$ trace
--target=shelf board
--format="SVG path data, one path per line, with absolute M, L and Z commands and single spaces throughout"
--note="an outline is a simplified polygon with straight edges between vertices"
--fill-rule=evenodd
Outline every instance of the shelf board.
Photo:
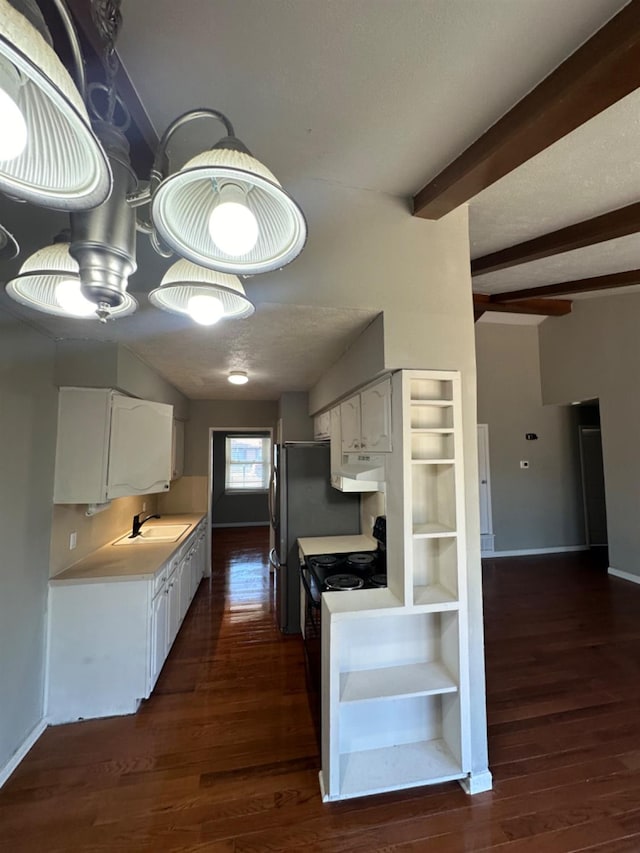
M 360 616 L 366 616 L 381 610 L 400 608 L 403 603 L 387 588 L 378 588 L 376 589 L 361 589 L 348 592 L 342 591 L 332 591 L 323 593 L 322 598 L 327 607 L 332 619 L 339 619 L 344 613 L 349 618 L 354 618 Z
M 455 464 L 455 459 L 451 458 L 444 458 L 422 459 L 416 459 L 412 458 L 410 462 L 414 465 L 445 465 Z
M 426 784 L 430 784 L 458 779 L 466 776 L 459 763 L 452 754 L 444 740 L 438 739 L 415 743 L 403 744 L 360 752 L 344 753 L 340 755 L 341 777 L 339 799 L 368 795 Z
M 453 427 L 435 427 L 431 428 L 410 428 L 411 434 L 454 434 L 455 431 Z
M 414 605 L 432 605 L 435 607 L 441 606 L 445 609 L 457 609 L 459 605 L 459 601 L 456 596 L 440 584 L 429 584 L 431 585 L 414 586 Z
M 340 673 L 340 701 L 345 703 L 426 695 L 431 695 L 456 692 L 458 688 L 456 682 L 443 664 L 439 661 L 384 667 Z
M 431 399 L 424 400 L 410 399 L 410 405 L 412 406 L 451 407 L 454 405 L 453 400 Z
M 437 523 L 417 524 L 413 526 L 413 538 L 436 538 L 453 537 L 457 535 L 456 530 L 447 526 L 436 522 Z

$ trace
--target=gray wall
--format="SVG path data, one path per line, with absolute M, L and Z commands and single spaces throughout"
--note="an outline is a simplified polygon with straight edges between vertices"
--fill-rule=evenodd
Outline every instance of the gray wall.
M 246 524 L 269 523 L 268 497 L 266 493 L 246 494 L 225 494 L 225 470 L 226 462 L 225 441 L 228 434 L 235 433 L 213 432 L 213 476 L 212 499 L 212 524 Z M 256 437 L 266 434 L 255 433 Z
M 209 455 L 209 427 L 236 429 L 251 427 L 274 429 L 278 415 L 278 403 L 274 401 L 264 401 L 197 400 L 191 401 L 190 418 L 185 430 L 185 477 L 208 477 Z
M 312 441 L 314 437 L 314 426 L 313 419 L 309 414 L 309 398 L 307 392 L 287 392 L 282 394 L 278 404 L 278 415 L 282 422 L 281 441 Z
M 45 628 L 57 415 L 57 390 L 54 384 L 54 343 L 0 311 L 0 469 L 2 473 L 2 487 L 0 491 L 0 539 L 2 546 L 0 573 L 0 767 L 2 768 L 42 718 L 45 657 Z
M 487 323 L 477 323 L 476 328 L 476 350 L 478 381 L 478 421 L 489 425 L 491 492 L 496 551 L 530 550 L 583 545 L 585 541 L 579 468 L 578 435 L 575 409 L 569 406 L 543 406 L 541 399 L 538 327 Z M 538 441 L 526 441 L 526 432 L 537 433 Z M 521 470 L 519 460 L 529 460 L 530 468 Z
M 640 576 L 640 526 L 638 522 L 638 507 L 640 503 L 640 444 L 638 440 L 638 426 L 640 422 L 640 395 L 638 391 L 638 366 L 640 362 L 640 336 L 638 332 L 638 318 L 640 314 L 640 293 L 614 295 L 596 299 L 574 300 L 572 314 L 562 318 L 548 318 L 540 328 L 542 394 L 544 402 L 559 403 L 598 398 L 600 405 L 610 565 L 617 570 Z

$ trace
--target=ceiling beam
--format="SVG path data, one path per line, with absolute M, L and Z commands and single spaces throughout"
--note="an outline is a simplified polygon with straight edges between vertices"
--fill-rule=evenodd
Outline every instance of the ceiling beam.
M 635 269 L 615 273 L 543 286 L 493 294 L 490 296 L 491 301 L 506 302 L 537 297 L 561 296 L 579 293 L 593 292 L 635 285 L 640 285 L 640 269 Z
M 516 302 L 500 302 L 494 301 L 491 295 L 473 293 L 474 314 L 483 313 L 487 311 L 502 313 L 514 313 L 547 316 L 563 316 L 571 313 L 573 303 L 569 300 L 532 298 L 528 299 L 521 299 Z
M 475 259 L 471 263 L 471 273 L 475 276 L 493 272 L 614 239 L 636 233 L 640 230 L 640 203 L 634 203 L 627 206 L 561 229 Z
M 626 6 L 419 192 L 413 197 L 414 215 L 429 219 L 438 219 L 469 199 L 630 93 L 640 86 L 640 0 L 632 0 Z

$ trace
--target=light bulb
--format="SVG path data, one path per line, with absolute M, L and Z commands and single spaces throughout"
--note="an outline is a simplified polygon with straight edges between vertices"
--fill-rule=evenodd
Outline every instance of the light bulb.
M 208 326 L 212 325 L 218 322 L 224 314 L 224 307 L 220 299 L 216 297 L 204 294 L 197 294 L 189 298 L 187 304 L 187 311 L 193 320 L 201 325 Z
M 220 189 L 219 200 L 210 215 L 208 225 L 210 235 L 213 241 L 220 250 L 231 256 L 245 255 L 252 250 L 258 240 L 259 232 L 258 222 L 254 214 L 247 205 L 245 194 L 241 188 L 233 184 L 226 184 Z
M 245 384 L 249 381 L 247 373 L 243 371 L 231 371 L 228 376 L 228 381 L 232 384 L 241 385 Z
M 80 281 L 75 279 L 67 279 L 60 282 L 55 289 L 55 298 L 59 305 L 70 315 L 80 317 L 88 317 L 96 312 L 96 305 L 90 301 L 82 294 Z
M 24 116 L 17 103 L 20 86 L 20 77 L 14 66 L 6 60 L 0 60 L 0 161 L 9 161 L 18 157 L 25 149 L 28 137 L 27 126 Z

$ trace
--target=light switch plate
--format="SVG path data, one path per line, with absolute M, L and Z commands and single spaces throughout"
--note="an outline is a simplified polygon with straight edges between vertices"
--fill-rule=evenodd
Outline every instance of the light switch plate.
M 72 550 L 76 548 L 77 542 L 77 532 L 75 531 L 70 533 L 69 542 L 69 550 Z

